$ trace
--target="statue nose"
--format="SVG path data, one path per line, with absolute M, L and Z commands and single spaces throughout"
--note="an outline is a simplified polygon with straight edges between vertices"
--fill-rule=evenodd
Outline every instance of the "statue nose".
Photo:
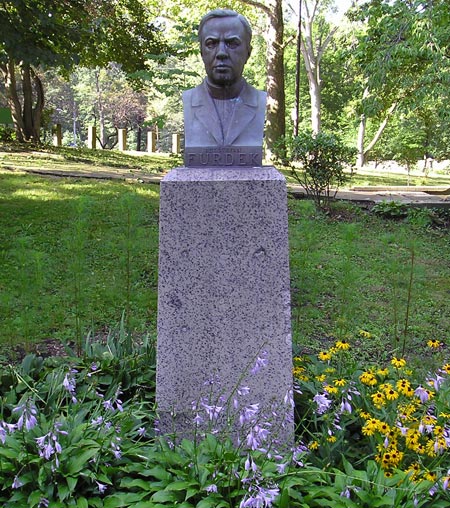
M 219 42 L 219 43 L 216 55 L 217 58 L 221 58 L 222 59 L 227 57 L 228 55 L 227 49 L 226 45 L 224 41 Z

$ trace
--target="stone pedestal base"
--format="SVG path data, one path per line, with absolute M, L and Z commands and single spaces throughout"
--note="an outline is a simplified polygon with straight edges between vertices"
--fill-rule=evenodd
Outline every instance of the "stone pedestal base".
M 292 389 L 292 365 L 286 184 L 283 176 L 273 167 L 251 168 L 183 168 L 173 169 L 161 182 L 158 309 L 157 402 L 162 432 L 191 437 L 195 428 L 194 417 L 208 425 L 225 425 L 225 421 L 239 417 L 242 408 L 251 404 L 259 404 L 260 416 L 270 414 L 272 433 L 276 432 L 286 441 L 291 441 L 293 434 L 293 410 L 286 396 Z

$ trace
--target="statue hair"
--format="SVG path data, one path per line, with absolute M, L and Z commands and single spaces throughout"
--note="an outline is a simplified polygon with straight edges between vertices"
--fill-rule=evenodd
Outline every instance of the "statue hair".
M 201 35 L 205 24 L 208 20 L 216 18 L 237 17 L 242 24 L 244 28 L 245 32 L 248 37 L 248 42 L 249 48 L 251 43 L 252 35 L 252 30 L 250 25 L 247 19 L 242 15 L 233 10 L 227 9 L 214 9 L 203 16 L 200 22 L 198 32 L 198 38 L 201 44 Z

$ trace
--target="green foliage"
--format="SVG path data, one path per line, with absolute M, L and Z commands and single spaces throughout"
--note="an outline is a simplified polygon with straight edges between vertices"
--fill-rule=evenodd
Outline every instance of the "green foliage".
M 325 209 L 329 206 L 329 202 L 336 194 L 339 187 L 349 180 L 351 176 L 345 171 L 351 164 L 355 156 L 355 150 L 344 145 L 337 136 L 323 132 L 314 135 L 309 132 L 304 132 L 286 141 L 287 151 L 277 156 L 290 162 L 293 177 L 303 186 L 307 193 L 314 201 L 318 208 Z M 298 170 L 292 163 L 300 163 L 302 171 Z
M 9 127 L 2 125 L 0 125 L 0 142 L 5 143 L 10 143 L 14 141 L 15 141 L 15 134 L 13 129 Z
M 403 203 L 395 200 L 389 201 L 384 200 L 376 204 L 372 207 L 372 211 L 376 214 L 386 218 L 390 218 L 397 219 L 406 217 L 408 213 L 408 207 Z
M 77 342 L 90 330 L 97 336 L 102 336 L 125 310 L 128 331 L 139 335 L 148 330 L 154 330 L 156 318 L 157 235 L 158 187 L 138 185 L 131 187 L 123 183 L 105 182 L 101 184 L 85 181 L 62 180 L 54 182 L 21 176 L 2 174 L 1 222 L 5 228 L 2 234 L 2 273 L 1 320 L 2 340 L 28 343 L 50 337 Z M 23 197 L 14 196 L 15 192 L 27 181 L 31 184 Z M 14 234 L 6 234 L 7 227 L 14 228 Z
M 415 386 L 426 386 L 419 374 L 409 370 L 404 360 L 395 357 L 386 368 L 361 364 L 353 359 L 349 342 L 339 341 L 317 359 L 313 356 L 294 359 L 294 374 L 301 390 L 295 399 L 299 419 L 298 438 L 303 439 L 292 450 L 279 454 L 275 450 L 251 449 L 245 443 L 235 446 L 227 436 L 229 429 L 198 436 L 195 441 L 184 439 L 173 442 L 170 436 L 154 436 L 155 414 L 154 410 L 155 350 L 152 342 L 134 343 L 120 332 L 101 343 L 87 340 L 81 357 L 43 359 L 30 354 L 21 364 L 3 369 L 0 378 L 0 501 L 5 508 L 17 506 L 140 508 L 146 507 L 231 508 L 258 506 L 285 508 L 316 508 L 330 505 L 345 508 L 446 506 L 449 502 L 447 470 L 450 466 L 445 437 L 450 410 L 448 403 L 450 364 L 442 365 L 442 345 L 433 343 L 430 347 L 435 353 L 435 365 L 441 366 L 440 377 L 435 377 L 427 400 L 420 398 Z M 376 337 L 362 329 L 353 346 L 364 349 Z M 378 391 L 387 393 L 381 405 L 372 395 Z M 403 433 L 403 427 L 411 430 L 418 439 L 408 440 L 409 432 Z M 391 386 L 398 396 L 387 398 Z M 418 447 L 423 441 L 426 450 L 423 454 Z M 265 426 L 267 421 L 259 419 L 258 426 Z M 434 441 L 440 443 L 436 453 Z M 410 403 L 408 412 L 403 402 Z M 417 456 L 421 464 L 415 467 Z
M 439 261 L 449 256 L 448 233 L 448 220 L 442 212 L 433 211 L 441 222 L 440 228 L 423 227 L 406 220 L 387 220 L 376 215 L 341 205 L 337 211 L 332 207 L 329 216 L 318 214 L 312 202 L 292 199 L 289 204 L 290 217 L 289 229 L 293 328 L 294 342 L 300 351 L 318 351 L 331 341 L 347 337 L 358 327 L 367 327 L 380 338 L 376 346 L 370 350 L 370 356 L 381 361 L 399 347 L 404 330 L 411 273 L 411 253 L 414 248 L 413 280 L 408 329 L 407 352 L 423 352 L 423 341 L 438 337 L 446 337 L 450 324 L 450 309 L 447 304 L 449 267 Z
M 446 363 L 445 345 L 437 340 L 429 340 L 426 347 L 433 358 L 432 371 L 417 370 L 403 358 L 393 357 L 382 363 L 363 363 L 359 361 L 360 351 L 371 347 L 377 337 L 365 330 L 361 330 L 349 341 L 338 341 L 327 350 L 321 351 L 318 356 L 294 357 L 294 375 L 298 381 L 301 393 L 297 398 L 300 426 L 304 431 L 304 440 L 316 451 L 311 461 L 317 466 L 328 460 L 333 467 L 345 472 L 348 478 L 335 478 L 342 488 L 343 494 L 356 502 L 355 506 L 427 506 L 426 495 L 434 496 L 432 503 L 440 506 L 447 498 L 448 458 L 444 442 L 449 422 L 448 404 L 450 364 Z M 414 488 L 409 480 L 414 480 Z

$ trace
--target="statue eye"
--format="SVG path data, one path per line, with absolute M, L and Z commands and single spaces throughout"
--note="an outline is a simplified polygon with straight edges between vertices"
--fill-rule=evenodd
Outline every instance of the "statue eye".
M 218 42 L 216 39 L 206 39 L 205 42 L 205 47 L 209 49 L 212 49 L 216 47 Z
M 226 41 L 227 47 L 233 49 L 237 48 L 240 44 L 240 40 L 238 38 L 234 38 Z

